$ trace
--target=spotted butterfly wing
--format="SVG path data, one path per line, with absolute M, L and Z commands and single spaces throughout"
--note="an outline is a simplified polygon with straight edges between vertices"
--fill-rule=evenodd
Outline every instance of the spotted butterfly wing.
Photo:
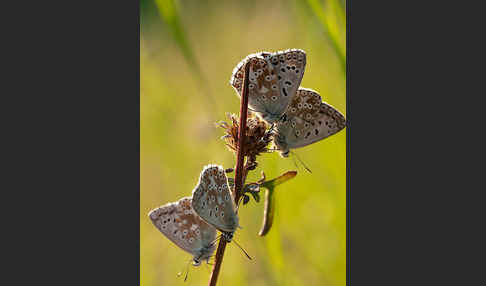
M 276 53 L 268 53 L 264 52 L 261 54 L 264 58 L 273 68 L 277 73 L 277 78 L 279 85 L 280 98 L 276 104 L 270 106 L 269 111 L 274 114 L 278 114 L 281 116 L 286 110 L 288 105 L 290 104 L 300 85 L 304 74 L 306 63 L 306 53 L 302 50 L 294 49 L 290 49 L 285 51 L 280 51 Z
M 167 204 L 151 211 L 149 214 L 150 219 L 157 229 L 170 240 L 182 249 L 193 255 L 195 263 L 209 258 L 215 249 L 214 241 L 216 237 L 216 229 L 200 218 L 193 210 L 191 202 L 191 197 L 185 197 L 176 202 Z
M 303 77 L 306 61 L 305 51 L 299 50 L 288 50 L 282 52 L 272 53 L 264 52 L 250 55 L 239 63 L 234 70 L 230 82 L 237 92 L 238 95 L 241 96 L 244 73 L 244 67 L 245 63 L 249 63 L 249 87 L 248 100 L 250 109 L 254 110 L 259 116 L 270 124 L 279 120 L 285 111 L 297 89 Z
M 231 80 L 231 84 L 236 90 L 238 95 L 241 96 L 244 74 L 244 66 L 247 62 L 249 66 L 248 103 L 249 108 L 265 120 L 270 120 L 279 115 L 275 115 L 270 112 L 271 106 L 277 102 L 280 97 L 277 76 L 273 68 L 260 55 L 254 54 L 249 56 L 239 63 L 234 70 Z
M 332 106 L 322 101 L 320 95 L 313 90 L 300 88 L 289 106 L 282 120 L 277 123 L 274 139 L 275 146 L 280 150 L 282 156 L 286 157 L 290 149 L 300 148 L 324 139 L 338 132 L 344 128 L 346 121 L 344 116 Z
M 195 211 L 200 217 L 220 231 L 227 232 L 234 232 L 238 226 L 238 217 L 236 213 L 236 207 L 228 184 L 228 180 L 223 168 L 221 166 L 213 165 L 207 165 L 202 171 L 197 185 L 193 191 L 192 205 Z

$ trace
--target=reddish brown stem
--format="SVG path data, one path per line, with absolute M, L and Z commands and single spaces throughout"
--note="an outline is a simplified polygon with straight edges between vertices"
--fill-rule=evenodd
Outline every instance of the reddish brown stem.
M 234 197 L 236 206 L 240 198 L 243 185 L 244 171 L 244 144 L 243 144 L 246 134 L 246 129 L 248 106 L 248 87 L 249 69 L 249 65 L 245 63 L 244 72 L 244 78 L 241 96 L 240 113 L 239 125 L 237 158 L 235 176 L 235 190 Z M 221 238 L 216 252 L 215 261 L 208 286 L 216 286 L 226 246 L 226 242 L 225 239 Z

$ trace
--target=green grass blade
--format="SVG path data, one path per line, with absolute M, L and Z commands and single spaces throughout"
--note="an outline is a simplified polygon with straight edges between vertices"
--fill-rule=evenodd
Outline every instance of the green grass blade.
M 260 187 L 266 188 L 269 189 L 273 189 L 277 186 L 293 178 L 297 175 L 297 171 L 289 171 L 274 179 L 262 183 Z
M 155 3 L 158 9 L 160 15 L 162 19 L 167 25 L 176 43 L 193 71 L 199 79 L 203 78 L 200 69 L 194 53 L 190 45 L 185 31 L 182 25 L 180 16 L 176 5 L 175 0 L 155 0 Z
M 264 236 L 268 233 L 272 226 L 274 217 L 275 209 L 275 200 L 274 193 L 277 186 L 293 178 L 297 175 L 297 171 L 289 171 L 276 178 L 265 182 L 259 186 L 266 189 L 265 198 L 264 213 L 263 222 L 260 232 L 259 230 L 259 236 Z
M 346 63 L 345 44 L 340 43 L 339 38 L 339 25 L 337 19 L 333 20 L 324 9 L 323 5 L 320 0 L 306 0 L 307 3 L 318 20 L 325 33 L 328 37 L 332 47 L 334 50 L 342 66 L 344 71 L 346 70 Z M 334 0 L 329 0 L 329 6 L 335 11 L 343 8 L 337 8 L 342 6 Z M 337 18 L 342 16 L 337 15 L 337 17 L 332 18 Z M 337 12 L 338 15 L 341 12 Z
M 217 104 L 208 86 L 206 85 L 207 81 L 204 76 L 199 65 L 194 52 L 187 38 L 187 34 L 184 30 L 179 12 L 177 8 L 176 0 L 154 0 L 162 19 L 167 25 L 175 41 L 189 65 L 197 80 L 199 85 L 201 94 L 207 99 L 206 102 L 212 113 L 215 113 L 217 109 Z

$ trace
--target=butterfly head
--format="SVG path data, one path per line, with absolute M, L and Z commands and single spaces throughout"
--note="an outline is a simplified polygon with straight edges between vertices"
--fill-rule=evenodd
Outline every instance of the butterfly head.
M 196 267 L 200 265 L 201 264 L 201 260 L 196 258 L 194 258 L 193 261 L 193 266 L 197 266 Z
M 213 242 L 212 242 L 209 244 L 204 246 L 199 250 L 198 255 L 194 256 L 193 261 L 193 266 L 199 266 L 203 260 L 209 260 L 209 259 L 216 248 L 216 244 Z
M 281 157 L 286 158 L 289 156 L 290 150 L 286 149 L 288 150 L 281 151 L 280 153 Z
M 223 231 L 222 236 L 229 244 L 231 242 L 234 235 L 234 232 L 224 232 Z

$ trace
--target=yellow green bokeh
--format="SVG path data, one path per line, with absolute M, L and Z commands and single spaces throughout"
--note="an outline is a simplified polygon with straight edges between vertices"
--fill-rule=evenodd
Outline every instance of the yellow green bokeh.
M 154 227 L 146 215 L 152 209 L 190 194 L 204 165 L 212 163 L 234 168 L 235 159 L 219 138 L 224 132 L 213 123 L 226 119 L 225 112 L 239 113 L 239 99 L 229 83 L 232 71 L 236 64 L 248 54 L 263 51 L 277 51 L 295 47 L 307 52 L 307 66 L 301 86 L 317 90 L 324 100 L 346 115 L 346 80 L 340 53 L 345 46 L 345 18 L 341 1 L 157 1 L 142 1 L 141 18 L 140 65 L 141 167 L 140 244 L 141 286 L 182 285 L 208 285 L 210 266 L 191 267 L 187 283 L 175 275 L 185 268 L 191 256 L 178 248 Z M 295 151 L 313 173 L 308 173 L 301 167 L 297 168 L 292 158 L 281 158 L 277 153 L 267 154 L 259 158 L 260 167 L 249 175 L 248 182 L 260 179 L 260 171 L 264 170 L 269 180 L 289 170 L 298 170 L 299 175 L 276 188 L 276 211 L 273 226 L 266 237 L 258 237 L 263 215 L 263 194 L 259 205 L 253 200 L 239 210 L 241 229 L 237 231 L 235 238 L 254 259 L 250 262 L 234 244 L 227 246 L 218 285 L 329 285 L 344 286 L 346 281 L 346 132 L 342 131 L 332 137 Z M 165 2 L 167 13 L 171 21 L 166 20 L 158 7 Z M 171 23 L 177 23 L 178 28 L 170 28 Z M 316 7 L 323 10 L 316 14 Z M 322 25 L 327 21 L 328 28 Z

